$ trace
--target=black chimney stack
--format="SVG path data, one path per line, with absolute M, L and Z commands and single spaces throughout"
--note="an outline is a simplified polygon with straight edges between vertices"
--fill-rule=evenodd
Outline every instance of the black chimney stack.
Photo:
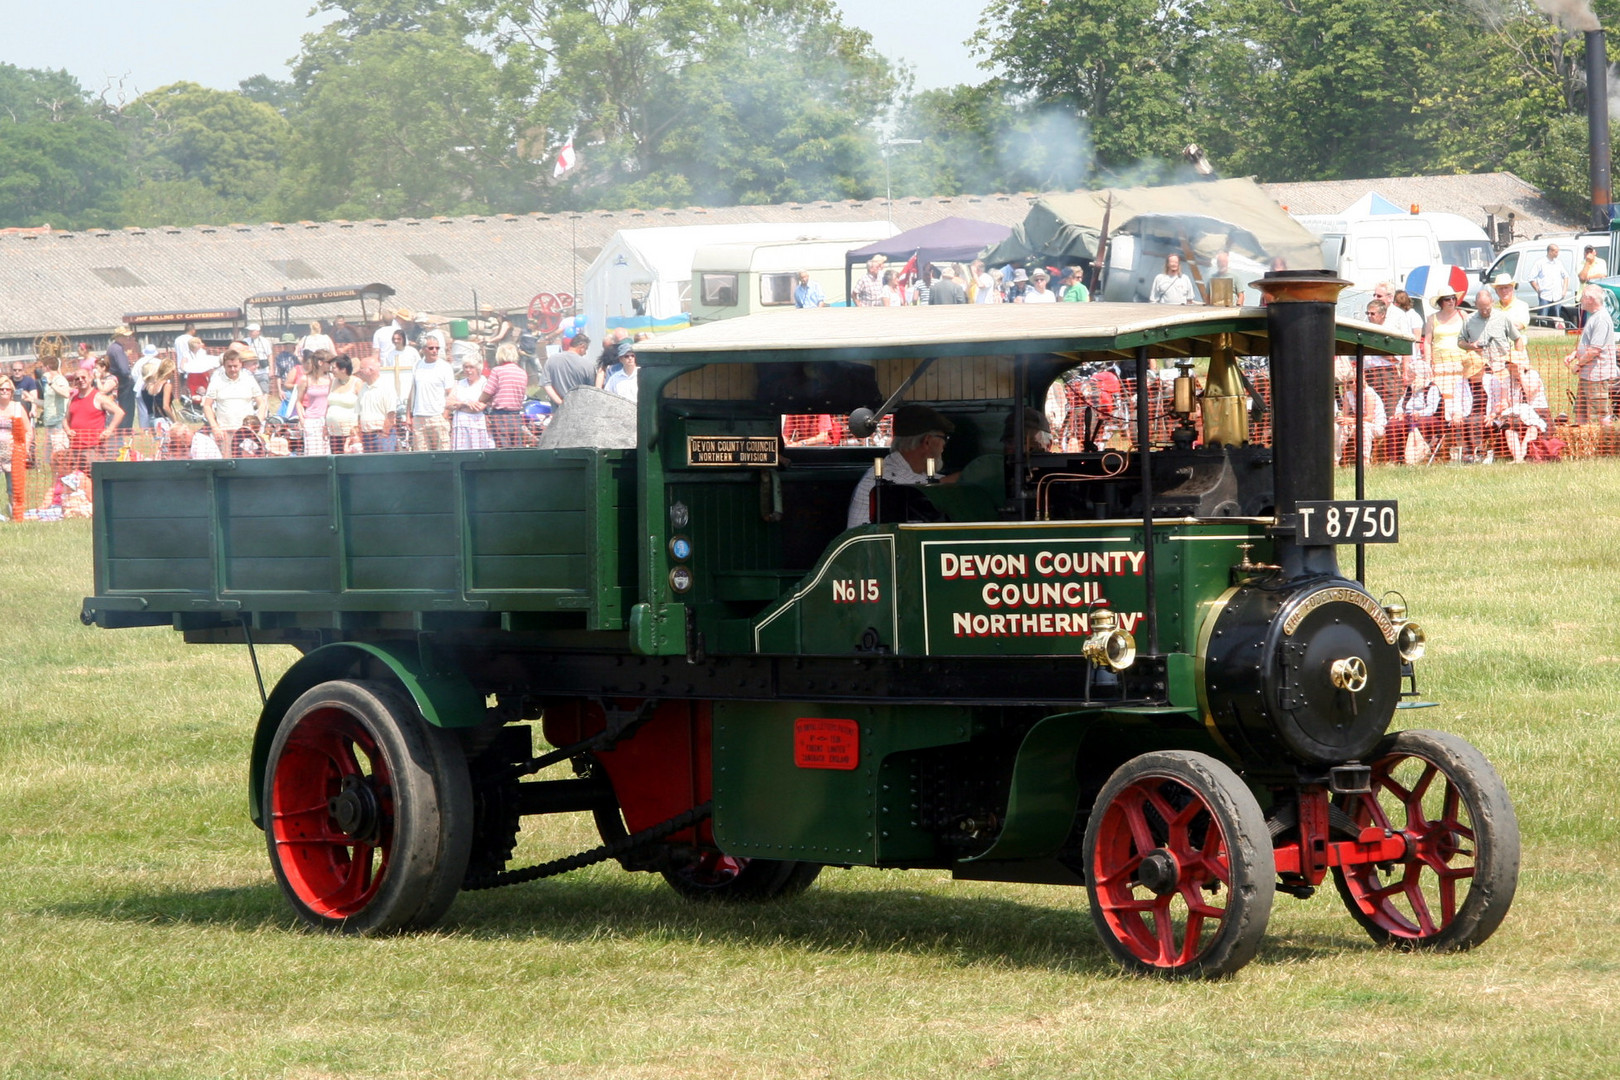
M 1300 501 L 1331 500 L 1335 494 L 1333 450 L 1337 297 L 1350 283 L 1325 270 L 1279 270 L 1255 282 L 1255 287 L 1268 296 L 1267 321 L 1270 342 L 1274 461 L 1273 471 L 1276 511 L 1280 527 L 1292 529 Z M 1279 537 L 1276 556 L 1287 578 L 1339 572 L 1333 545 L 1305 547 Z
M 1610 222 L 1612 197 L 1611 188 L 1611 148 L 1608 106 L 1606 41 L 1604 30 L 1585 31 L 1587 92 L 1590 154 L 1590 178 L 1592 197 L 1592 224 L 1595 229 L 1608 230 Z

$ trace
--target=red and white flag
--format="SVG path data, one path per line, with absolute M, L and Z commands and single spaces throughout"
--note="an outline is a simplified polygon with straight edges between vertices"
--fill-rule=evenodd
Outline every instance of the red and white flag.
M 918 256 L 914 253 L 913 255 L 904 265 L 897 276 L 898 280 L 904 283 L 908 283 L 915 278 L 917 271 Z
M 562 147 L 557 157 L 554 169 L 554 179 L 560 178 L 576 165 L 576 155 L 571 137 L 568 142 Z

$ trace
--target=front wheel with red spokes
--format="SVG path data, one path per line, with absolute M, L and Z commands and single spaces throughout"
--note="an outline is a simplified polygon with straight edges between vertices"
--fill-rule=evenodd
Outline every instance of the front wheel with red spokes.
M 1218 977 L 1235 972 L 1255 956 L 1265 932 L 1275 888 L 1274 862 L 1266 824 L 1254 795 L 1228 766 L 1207 755 L 1182 750 L 1142 754 L 1117 769 L 1097 797 L 1084 834 L 1085 869 L 1093 919 L 1105 946 L 1123 966 L 1134 972 L 1169 977 Z
M 280 886 L 301 918 L 317 927 L 356 933 L 382 933 L 432 924 L 450 907 L 464 874 L 471 846 L 473 809 L 468 769 L 455 736 L 429 725 L 409 700 L 389 685 L 338 679 L 318 685 L 298 698 L 284 716 L 270 747 L 265 774 L 266 838 L 270 861 Z
M 1383 828 L 1406 837 L 1407 854 L 1399 861 L 1335 868 L 1336 885 L 1351 914 L 1377 942 L 1407 949 L 1462 950 L 1484 942 L 1502 922 L 1515 894 L 1520 858 L 1519 834 L 1513 806 L 1500 777 L 1480 752 L 1464 740 L 1443 732 L 1412 730 L 1389 735 L 1376 751 L 1369 794 L 1342 796 L 1337 801 L 1359 827 Z

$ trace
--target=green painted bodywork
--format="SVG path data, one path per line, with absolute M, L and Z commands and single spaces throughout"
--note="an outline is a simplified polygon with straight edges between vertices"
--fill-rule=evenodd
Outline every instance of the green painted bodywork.
M 967 742 L 973 732 L 971 710 L 948 706 L 851 706 L 847 704 L 718 702 L 713 713 L 715 837 L 722 849 L 733 855 L 837 864 L 929 863 L 938 860 L 935 837 L 915 824 L 913 809 L 915 780 L 907 752 Z M 860 724 L 859 764 L 851 770 L 798 768 L 794 764 L 794 729 L 798 718 L 837 718 Z
M 556 613 L 589 630 L 623 629 L 628 612 L 635 555 L 620 511 L 633 503 L 634 457 L 620 450 L 520 451 L 119 464 L 110 482 L 96 481 L 96 592 L 92 615 L 104 625 L 169 622 L 171 616 L 254 612 L 319 613 L 335 628 L 385 624 L 409 630 L 408 613 Z

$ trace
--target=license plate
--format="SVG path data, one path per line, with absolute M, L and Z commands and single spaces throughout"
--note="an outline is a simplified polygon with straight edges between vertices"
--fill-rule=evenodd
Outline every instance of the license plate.
M 1398 509 L 1396 500 L 1326 500 L 1322 501 L 1301 501 L 1297 505 L 1295 542 L 1304 545 L 1398 543 Z

